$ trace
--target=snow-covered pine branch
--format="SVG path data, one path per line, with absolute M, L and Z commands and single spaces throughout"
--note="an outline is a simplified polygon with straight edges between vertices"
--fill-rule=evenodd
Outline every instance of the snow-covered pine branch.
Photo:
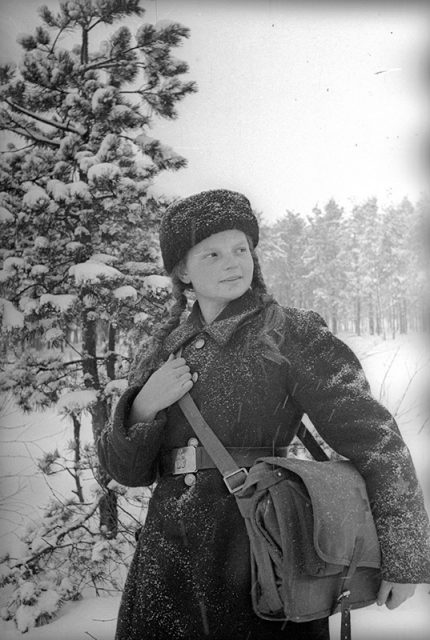
M 195 83 L 182 79 L 189 67 L 171 54 L 189 35 L 188 29 L 176 22 L 152 25 L 138 22 L 144 11 L 137 0 L 92 1 L 60 3 L 57 12 L 44 7 L 39 11 L 41 22 L 33 34 L 19 38 L 25 54 L 17 65 L 3 65 L 0 70 L 0 126 L 11 136 L 8 152 L 0 157 L 0 232 L 3 240 L 0 255 L 0 348 L 4 356 L 0 376 L 0 391 L 13 393 L 16 404 L 26 412 L 52 407 L 62 414 L 73 432 L 74 459 L 63 458 L 56 465 L 74 478 L 76 494 L 82 504 L 86 498 L 79 474 L 84 460 L 75 454 L 81 445 L 79 437 L 82 417 L 89 416 L 95 440 L 109 420 L 112 405 L 125 379 L 137 345 L 150 336 L 153 327 L 166 313 L 168 290 L 158 249 L 157 230 L 159 220 L 169 200 L 151 195 L 152 182 L 162 170 L 179 170 L 187 162 L 164 142 L 148 135 L 154 118 L 175 118 L 177 103 L 196 90 Z M 117 497 L 106 476 L 96 465 L 94 470 L 98 483 L 105 488 L 99 510 L 102 535 L 112 539 L 118 531 Z M 96 25 L 106 24 L 106 41 L 99 46 L 94 35 Z M 137 21 L 134 34 L 121 20 L 132 15 Z M 142 87 L 147 90 L 135 96 L 124 92 Z

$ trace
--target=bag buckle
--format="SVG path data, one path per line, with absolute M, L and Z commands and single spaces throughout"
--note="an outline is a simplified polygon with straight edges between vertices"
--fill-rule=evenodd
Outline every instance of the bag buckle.
M 248 473 L 246 468 L 242 467 L 232 472 L 228 473 L 223 476 L 223 480 L 226 485 L 229 492 L 233 494 L 239 491 L 244 487 Z M 240 477 L 236 477 L 240 474 L 242 474 L 242 482 Z M 230 480 L 233 478 L 235 479 L 230 483 Z
M 350 595 L 351 595 L 351 591 L 349 590 L 345 590 L 338 596 L 337 601 L 338 603 L 342 603 L 345 600 L 349 601 Z
M 174 448 L 173 461 L 173 468 L 172 473 L 173 475 L 182 474 L 195 473 L 197 470 L 197 463 L 196 446 L 185 446 L 185 447 Z

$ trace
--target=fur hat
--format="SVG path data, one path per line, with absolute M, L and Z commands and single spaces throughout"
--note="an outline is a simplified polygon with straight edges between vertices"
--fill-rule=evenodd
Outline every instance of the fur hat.
M 258 222 L 252 210 L 249 200 L 240 193 L 223 189 L 219 189 L 201 192 L 175 202 L 167 208 L 160 225 L 159 238 L 163 261 L 167 273 L 171 272 L 173 268 L 181 259 L 185 257 L 189 249 L 211 235 L 223 231 L 231 229 L 238 229 L 249 235 L 253 241 L 254 247 L 258 244 L 259 236 Z

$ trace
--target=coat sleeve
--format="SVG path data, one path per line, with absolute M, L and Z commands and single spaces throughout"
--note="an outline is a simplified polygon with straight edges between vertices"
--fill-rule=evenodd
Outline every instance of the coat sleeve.
M 134 360 L 129 378 L 130 385 L 119 399 L 114 410 L 111 420 L 97 441 L 97 449 L 101 467 L 115 480 L 121 484 L 131 487 L 151 485 L 156 479 L 157 473 L 157 459 L 164 437 L 164 429 L 167 419 L 167 415 L 165 410 L 158 412 L 153 421 L 136 423 L 127 428 L 127 420 L 134 400 L 142 387 L 155 369 L 149 370 L 144 368 L 144 360 L 140 353 Z
M 290 392 L 326 442 L 336 451 L 354 464 L 365 480 L 380 543 L 382 560 L 382 576 L 388 581 L 404 583 L 428 582 L 430 578 L 429 523 L 421 491 L 409 451 L 401 436 L 397 423 L 388 410 L 374 398 L 360 363 L 354 352 L 331 332 L 322 317 L 316 311 L 303 311 L 294 328 L 289 328 L 290 337 L 287 341 Z

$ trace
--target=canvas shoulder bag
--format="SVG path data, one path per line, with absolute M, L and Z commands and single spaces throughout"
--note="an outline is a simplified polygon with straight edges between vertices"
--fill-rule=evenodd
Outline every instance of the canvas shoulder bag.
M 265 457 L 257 459 L 250 469 L 240 468 L 204 419 L 188 392 L 177 402 L 201 443 L 222 475 L 227 488 L 234 496 L 244 520 L 249 539 L 252 577 L 251 598 L 256 615 L 267 620 L 303 622 L 326 617 L 337 612 L 341 612 L 341 640 L 349 640 L 351 636 L 350 610 L 354 608 L 364 607 L 375 602 L 381 579 L 379 543 L 363 478 L 349 461 L 330 461 L 302 422 L 297 434 L 316 460 L 303 460 L 292 457 Z

